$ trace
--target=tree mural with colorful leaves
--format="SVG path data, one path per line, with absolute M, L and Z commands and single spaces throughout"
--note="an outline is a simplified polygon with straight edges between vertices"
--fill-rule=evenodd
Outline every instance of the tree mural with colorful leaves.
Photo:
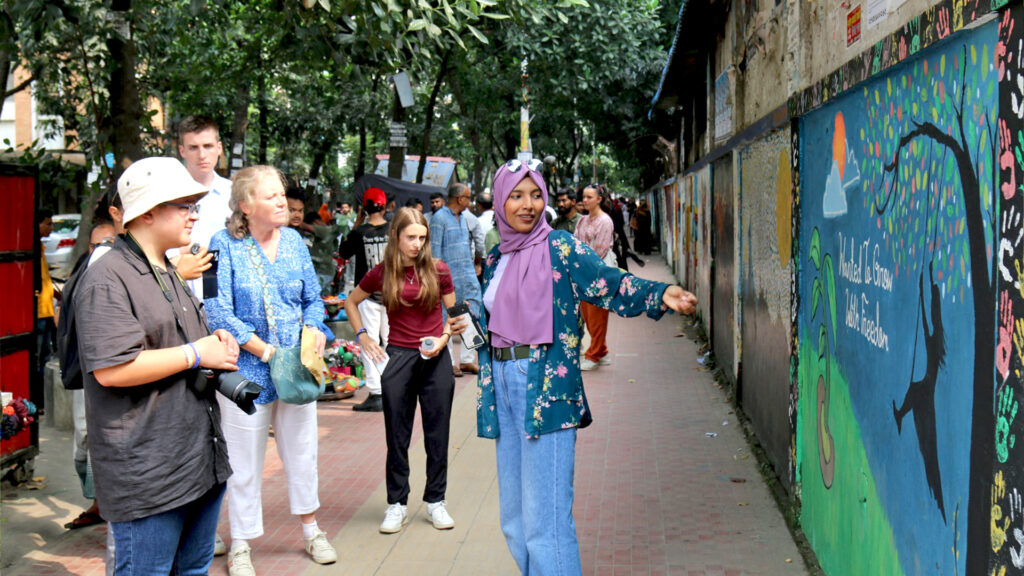
M 871 215 L 895 261 L 894 276 L 931 282 L 935 293 L 954 302 L 966 301 L 965 292 L 973 291 L 974 328 L 974 380 L 972 390 L 970 477 L 966 565 L 968 573 L 985 574 L 989 524 L 988 485 L 992 469 L 991 455 L 982 447 L 991 445 L 993 411 L 995 299 L 993 266 L 994 192 L 998 175 L 996 168 L 998 111 L 978 103 L 991 102 L 998 84 L 994 80 L 996 55 L 989 53 L 987 46 L 963 45 L 962 49 L 919 61 L 890 77 L 887 82 L 864 89 L 868 121 L 859 133 L 862 208 Z M 937 465 L 930 471 L 926 433 L 917 429 L 929 485 L 942 511 L 941 486 Z M 944 353 L 940 349 L 928 348 L 928 356 Z M 920 295 L 922 306 L 928 290 L 922 285 Z M 913 373 L 917 357 L 907 359 Z M 927 319 L 921 319 L 924 333 L 928 335 Z M 935 309 L 931 317 L 941 319 L 941 310 Z M 893 413 L 900 421 L 894 402 Z

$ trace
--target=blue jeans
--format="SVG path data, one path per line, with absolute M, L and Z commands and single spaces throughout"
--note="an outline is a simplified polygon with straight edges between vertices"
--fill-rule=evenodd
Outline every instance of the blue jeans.
M 574 493 L 573 483 L 576 429 L 572 428 L 542 435 L 538 438 L 526 438 L 525 421 L 528 359 L 491 362 L 497 400 L 497 413 L 500 431 L 496 444 L 501 526 L 511 553 L 521 572 L 527 576 L 578 576 L 582 571 L 576 530 L 572 512 Z
M 215 535 L 225 484 L 218 484 L 198 499 L 169 511 L 130 521 L 110 523 L 115 545 L 115 576 L 147 576 L 154 575 L 207 576 L 213 557 Z

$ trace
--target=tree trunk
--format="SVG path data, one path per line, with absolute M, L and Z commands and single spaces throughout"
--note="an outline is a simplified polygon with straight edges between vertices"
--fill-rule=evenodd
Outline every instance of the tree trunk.
M 231 176 L 244 166 L 245 140 L 249 121 L 248 114 L 250 99 L 250 86 L 248 81 L 241 81 L 236 89 L 235 102 L 231 138 L 231 148 L 229 155 L 228 171 Z
M 307 198 L 313 198 L 313 195 L 316 191 L 316 184 L 323 165 L 335 141 L 333 137 L 324 136 L 315 151 L 309 173 L 308 178 L 306 192 L 307 190 Z
M 258 118 L 259 136 L 258 164 L 267 164 L 267 154 L 269 138 L 269 130 L 268 126 L 269 122 L 265 80 L 262 70 L 258 78 L 258 104 L 259 114 Z
M 118 34 L 114 34 L 106 41 L 113 65 L 109 86 L 109 98 L 111 103 L 110 120 L 110 136 L 115 158 L 114 172 L 119 175 L 129 164 L 145 156 L 141 138 L 141 121 L 144 116 L 139 89 L 136 79 L 135 43 L 130 40 L 125 41 Z M 128 20 L 132 0 L 115 0 L 112 5 L 113 12 Z
M 5 7 L 0 12 L 0 38 L 8 39 L 3 42 L 10 42 L 10 49 L 0 44 L 0 115 L 2 115 L 3 108 L 6 97 L 7 84 L 9 76 L 12 72 L 11 62 L 16 56 L 16 50 L 13 49 L 14 45 L 14 24 Z
M 434 115 L 434 111 L 438 95 L 441 87 L 447 74 L 448 62 L 451 52 L 451 47 L 443 54 L 438 73 L 428 101 L 426 113 L 420 158 L 415 179 L 415 182 L 422 183 L 424 173 L 430 146 L 431 133 Z

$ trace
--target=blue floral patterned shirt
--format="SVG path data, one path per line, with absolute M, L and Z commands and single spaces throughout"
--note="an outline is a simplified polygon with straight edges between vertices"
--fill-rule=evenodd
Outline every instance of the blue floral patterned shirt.
M 553 325 L 554 344 L 532 346 L 527 379 L 525 429 L 528 438 L 568 428 L 585 427 L 593 421 L 584 390 L 579 364 L 580 346 L 583 324 L 579 309 L 581 300 L 609 310 L 621 316 L 630 317 L 645 313 L 651 318 L 659 319 L 667 309 L 662 303 L 662 295 L 668 284 L 641 279 L 614 267 L 607 266 L 595 252 L 579 239 L 564 231 L 554 230 L 548 237 L 553 273 Z M 478 436 L 488 438 L 499 437 L 495 392 L 491 368 L 490 347 L 482 346 L 479 352 L 479 362 L 477 420 Z M 501 254 L 496 246 L 489 254 L 483 271 L 484 293 L 492 278 Z
M 276 258 L 272 264 L 257 243 L 256 245 L 268 276 L 278 332 L 276 341 L 270 334 L 264 307 L 262 285 L 251 263 L 244 241 L 231 237 L 225 229 L 218 232 L 211 239 L 210 250 L 219 250 L 218 279 L 218 296 L 203 301 L 211 330 L 224 329 L 233 335 L 241 347 L 255 335 L 266 342 L 285 347 L 299 346 L 303 324 L 321 328 L 325 312 L 320 295 L 320 285 L 307 247 L 298 232 L 290 228 L 283 227 Z M 271 381 L 269 367 L 256 356 L 242 349 L 238 362 L 239 370 L 247 379 L 265 388 L 254 402 L 266 405 L 279 397 Z

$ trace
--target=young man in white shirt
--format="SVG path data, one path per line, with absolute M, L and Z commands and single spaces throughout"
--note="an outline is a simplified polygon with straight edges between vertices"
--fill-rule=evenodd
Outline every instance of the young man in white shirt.
M 210 240 L 215 233 L 224 228 L 231 211 L 228 203 L 231 191 L 231 181 L 217 174 L 215 170 L 223 151 L 218 128 L 214 120 L 208 116 L 198 115 L 184 118 L 178 125 L 178 151 L 187 170 L 194 180 L 211 191 L 199 201 L 199 219 L 192 230 L 192 246 L 198 245 L 198 251 L 183 249 L 172 260 L 181 275 L 188 280 L 189 286 L 200 301 L 204 299 L 201 276 L 203 272 L 211 267 L 212 256 L 207 253 Z

